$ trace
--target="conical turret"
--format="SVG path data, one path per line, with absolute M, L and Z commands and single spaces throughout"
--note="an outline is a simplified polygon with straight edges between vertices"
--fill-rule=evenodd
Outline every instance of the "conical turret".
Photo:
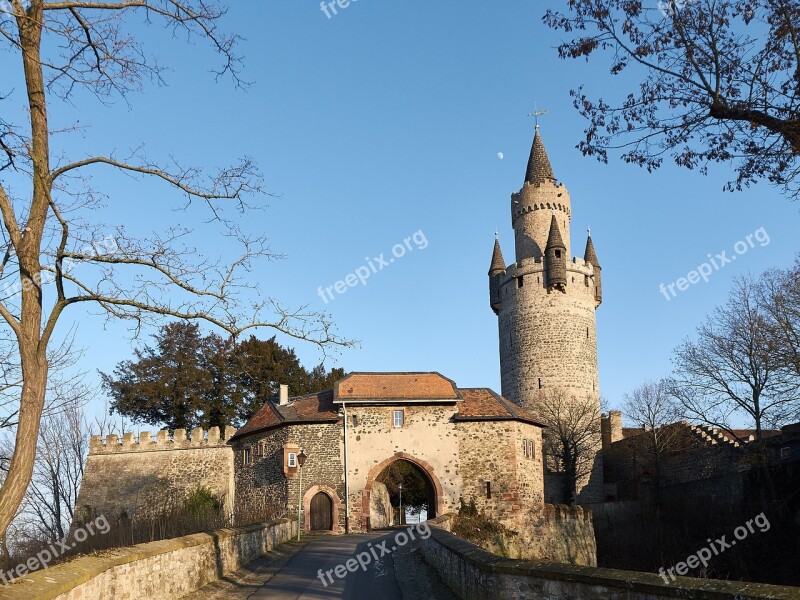
M 593 265 L 594 269 L 595 299 L 597 307 L 602 303 L 602 286 L 601 273 L 602 269 L 596 254 L 590 231 L 589 230 L 584 257 L 585 262 Z
M 492 259 L 489 272 L 489 275 L 496 275 L 506 270 L 506 267 L 502 253 L 498 238 L 496 236 L 494 244 Z
M 555 214 L 553 214 L 551 220 L 549 234 L 545 252 L 545 268 L 547 275 L 547 285 L 549 290 L 555 288 L 565 292 L 567 282 L 566 267 L 566 248 L 560 232 Z
M 490 305 L 495 314 L 499 313 L 502 306 L 500 291 L 501 281 L 506 271 L 506 267 L 498 239 L 496 234 L 494 245 L 492 259 L 488 275 L 489 277 Z

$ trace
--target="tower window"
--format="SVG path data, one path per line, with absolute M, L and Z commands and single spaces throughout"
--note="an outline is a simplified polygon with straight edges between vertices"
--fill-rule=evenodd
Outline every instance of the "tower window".
M 586 330 L 586 338 L 589 339 L 589 327 L 587 327 Z
M 522 276 L 518 276 L 520 277 L 517 277 L 517 284 L 518 288 L 522 288 L 524 284 L 524 281 Z
M 487 499 L 491 499 L 491 484 L 490 480 L 485 482 L 486 486 L 486 495 Z
M 561 258 L 561 251 L 557 249 L 556 251 L 555 249 L 555 254 L 556 258 Z
M 542 387 L 542 381 L 540 377 L 538 380 L 538 388 L 541 389 L 542 389 L 543 385 Z

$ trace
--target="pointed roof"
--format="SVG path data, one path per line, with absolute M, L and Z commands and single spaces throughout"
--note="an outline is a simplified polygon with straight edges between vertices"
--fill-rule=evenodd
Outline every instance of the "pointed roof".
M 552 215 L 548 239 L 546 246 L 546 250 L 553 248 L 561 248 L 566 250 L 566 247 L 560 232 L 555 214 Z
M 494 243 L 494 248 L 489 273 L 491 275 L 504 271 L 505 271 L 506 267 L 499 242 L 497 236 Z
M 601 268 L 596 254 L 591 235 L 588 235 L 584 257 L 584 261 L 591 264 L 597 268 Z
M 527 167 L 525 182 L 535 185 L 538 185 L 547 181 L 556 182 L 556 178 L 554 174 L 537 126 Z

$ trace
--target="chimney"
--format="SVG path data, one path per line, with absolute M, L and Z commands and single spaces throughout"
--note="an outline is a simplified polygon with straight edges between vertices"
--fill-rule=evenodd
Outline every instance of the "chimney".
M 284 406 L 288 404 L 289 393 L 288 384 L 281 384 L 280 386 L 279 401 L 279 405 Z

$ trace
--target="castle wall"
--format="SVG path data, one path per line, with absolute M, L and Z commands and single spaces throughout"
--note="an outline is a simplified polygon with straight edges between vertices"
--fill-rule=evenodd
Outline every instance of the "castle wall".
M 104 444 L 101 436 L 92 436 L 83 478 L 76 506 L 75 523 L 103 514 L 110 520 L 121 518 L 143 518 L 165 509 L 173 501 L 180 501 L 200 486 L 208 487 L 217 497 L 222 498 L 227 509 L 232 509 L 234 499 L 233 480 L 233 453 L 215 426 L 206 433 L 200 428 L 193 430 L 188 440 L 184 430 L 177 430 L 171 438 L 168 431 L 159 431 L 153 441 L 149 432 L 141 432 L 138 441 L 132 433 L 124 434 L 121 443 L 117 435 L 107 436 Z M 226 428 L 225 437 L 230 438 L 236 431 L 232 428 Z

